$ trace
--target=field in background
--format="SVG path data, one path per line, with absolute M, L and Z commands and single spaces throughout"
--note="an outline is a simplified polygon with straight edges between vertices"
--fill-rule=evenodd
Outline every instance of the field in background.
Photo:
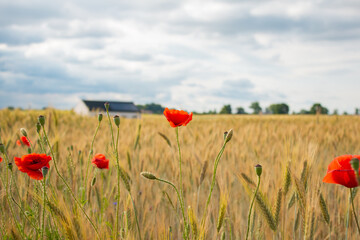
M 269 227 L 259 208 L 257 208 L 251 229 L 253 239 L 296 239 L 303 238 L 302 227 L 307 234 L 312 230 L 314 239 L 327 239 L 330 230 L 323 219 L 319 203 L 320 190 L 328 206 L 332 228 L 332 239 L 345 239 L 345 218 L 348 207 L 349 191 L 343 186 L 321 183 L 328 165 L 335 156 L 346 154 L 359 154 L 360 144 L 360 118 L 353 116 L 260 116 L 214 115 L 202 116 L 194 115 L 192 121 L 185 127 L 180 127 L 180 141 L 183 159 L 183 174 L 185 205 L 193 208 L 199 222 L 208 193 L 212 175 L 213 164 L 223 142 L 223 132 L 232 128 L 234 132 L 232 140 L 228 143 L 218 168 L 217 181 L 211 202 L 206 227 L 206 239 L 217 239 L 224 230 L 227 239 L 243 239 L 246 233 L 247 221 L 250 199 L 240 174 L 244 173 L 256 182 L 254 165 L 259 163 L 264 167 L 260 189 L 266 196 L 269 206 L 275 206 L 278 190 L 284 186 L 283 173 L 289 160 L 291 173 L 300 179 L 305 161 L 308 168 L 307 190 L 305 195 L 307 204 L 305 221 L 298 220 L 298 229 L 294 231 L 297 212 L 300 207 L 298 201 L 288 209 L 288 204 L 294 192 L 293 181 L 282 205 L 278 229 L 275 233 Z M 144 239 L 167 239 L 171 235 L 173 239 L 181 239 L 179 220 L 167 197 L 166 192 L 180 214 L 175 192 L 166 185 L 142 178 L 140 172 L 147 171 L 178 184 L 178 159 L 175 132 L 169 125 L 164 116 L 150 115 L 143 115 L 141 119 L 121 119 L 119 148 L 120 164 L 128 173 L 131 179 L 131 189 L 138 212 L 141 231 Z M 0 110 L 1 137 L 8 150 L 11 159 L 26 154 L 27 149 L 16 145 L 22 127 L 27 129 L 30 140 L 35 144 L 37 139 L 36 128 L 37 117 L 42 113 L 46 118 L 46 127 L 49 131 L 50 142 L 55 146 L 59 169 L 80 199 L 89 148 L 97 123 L 97 117 L 82 117 L 68 111 L 18 111 Z M 85 208 L 98 227 L 103 239 L 108 239 L 111 234 L 115 214 L 116 172 L 115 160 L 111 149 L 111 136 L 107 120 L 104 116 L 94 147 L 94 153 L 104 153 L 110 160 L 110 169 L 98 171 L 95 186 L 86 188 L 89 201 L 85 204 Z M 84 216 L 79 210 L 54 170 L 52 160 L 50 169 L 48 194 L 62 220 L 52 221 L 60 217 L 52 216 L 48 211 L 47 228 L 59 226 L 61 239 L 68 236 L 78 239 L 94 239 L 94 232 Z M 20 196 L 13 190 L 14 199 L 19 202 L 24 201 L 29 190 L 28 202 L 32 220 L 36 223 L 38 217 L 36 195 L 42 198 L 35 180 L 28 181 L 28 176 L 18 170 L 14 163 L 13 169 Z M 122 235 L 129 239 L 137 238 L 132 206 L 123 183 L 121 190 Z M 5 200 L 3 183 L 1 183 L 0 208 L 1 234 L 17 232 L 13 222 Z M 218 235 L 216 229 L 221 194 L 226 197 L 228 201 L 223 228 Z M 350 218 L 348 239 L 357 239 L 357 231 L 353 218 Z M 199 179 L 205 162 L 209 162 L 204 181 L 200 184 Z M 96 170 L 92 165 L 87 186 L 89 186 Z M 138 148 L 134 149 L 140 123 L 141 129 Z M 31 234 L 31 226 L 24 220 L 25 232 Z M 5 175 L 5 161 L 0 163 L 0 174 Z M 18 208 L 14 205 L 18 218 L 22 222 Z M 359 195 L 354 201 L 359 210 Z M 168 137 L 169 144 L 159 133 Z M 61 227 L 61 221 L 68 222 Z

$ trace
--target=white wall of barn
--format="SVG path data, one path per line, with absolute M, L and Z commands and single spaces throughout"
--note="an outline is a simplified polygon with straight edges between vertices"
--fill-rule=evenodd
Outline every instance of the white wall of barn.
M 80 115 L 89 115 L 89 111 L 90 112 L 88 108 L 84 102 L 82 101 L 80 101 L 75 107 L 74 109 L 75 113 L 79 114 Z
M 101 113 L 105 116 L 106 116 L 106 112 L 100 111 L 90 111 L 86 105 L 83 101 L 81 101 L 75 106 L 74 110 L 76 114 L 87 116 L 96 116 L 100 113 Z M 112 116 L 118 115 L 118 116 L 126 118 L 141 118 L 141 113 L 137 112 L 114 112 L 112 111 L 108 113 Z

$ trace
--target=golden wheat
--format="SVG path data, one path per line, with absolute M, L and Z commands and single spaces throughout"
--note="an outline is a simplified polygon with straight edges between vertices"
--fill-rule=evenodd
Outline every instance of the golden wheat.
M 252 220 L 251 232 L 253 238 L 271 239 L 274 231 L 284 231 L 284 239 L 292 239 L 295 232 L 297 239 L 299 234 L 298 227 L 307 228 L 307 237 L 312 236 L 317 239 L 324 239 L 328 237 L 329 227 L 327 222 L 316 220 L 324 214 L 316 192 L 320 189 L 333 226 L 332 239 L 343 239 L 345 235 L 345 222 L 344 217 L 347 207 L 347 195 L 342 187 L 322 184 L 321 180 L 325 173 L 329 162 L 337 155 L 358 153 L 360 149 L 360 141 L 356 133 L 360 127 L 357 116 L 318 116 L 318 122 L 316 116 L 256 116 L 214 115 L 202 116 L 194 115 L 193 120 L 185 127 L 181 127 L 180 135 L 183 161 L 182 165 L 184 202 L 192 207 L 194 215 L 201 216 L 211 182 L 211 175 L 205 170 L 213 167 L 213 162 L 224 139 L 223 131 L 233 128 L 233 136 L 224 153 L 218 167 L 215 186 L 208 213 L 208 220 L 204 229 L 197 229 L 199 239 L 214 239 L 218 237 L 217 228 L 218 205 L 222 191 L 226 188 L 228 195 L 228 210 L 225 218 L 234 229 L 230 232 L 225 225 L 221 229 L 226 239 L 243 239 L 250 198 L 245 192 L 247 187 L 252 192 L 256 178 L 253 166 L 259 162 L 263 167 L 261 193 L 256 196 L 256 214 Z M 80 198 L 85 188 L 88 200 L 81 202 L 86 212 L 94 221 L 103 239 L 110 238 L 115 219 L 116 186 L 117 168 L 111 144 L 109 126 L 103 122 L 94 143 L 94 153 L 104 153 L 110 160 L 110 169 L 97 172 L 95 185 L 88 189 L 95 170 L 89 167 L 89 182 L 83 183 L 86 173 L 87 159 L 94 130 L 98 122 L 96 117 L 78 116 L 70 111 L 48 110 L 42 111 L 0 110 L 0 135 L 11 160 L 27 153 L 26 149 L 16 145 L 20 128 L 27 128 L 27 133 L 37 152 L 44 150 L 49 154 L 49 149 L 36 132 L 37 117 L 41 114 L 47 119 L 45 125 L 58 162 L 59 171 L 64 175 L 75 195 Z M 179 175 L 174 132 L 163 116 L 151 115 L 143 115 L 141 120 L 121 119 L 118 151 L 120 163 L 123 170 L 121 178 L 124 184 L 120 187 L 131 191 L 138 213 L 139 223 L 144 239 L 170 238 L 182 239 L 182 228 L 178 217 L 180 213 L 176 195 L 169 187 L 140 177 L 140 171 L 149 171 L 162 178 L 176 182 Z M 77 207 L 63 182 L 56 175 L 52 161 L 48 177 L 48 187 L 47 216 L 54 215 L 47 220 L 47 232 L 55 234 L 58 227 L 60 238 L 74 238 L 93 239 L 95 234 L 87 220 Z M 19 171 L 15 165 L 13 167 L 14 179 L 19 189 L 20 195 L 13 189 L 14 197 L 34 224 L 38 227 L 41 206 L 37 200 L 31 197 L 25 202 L 25 197 L 28 190 L 41 196 L 41 190 L 33 180 L 28 187 L 27 175 Z M 5 198 L 5 181 L 0 184 L 1 197 L 1 237 L 21 238 L 21 232 L 5 223 L 12 216 Z M 120 199 L 121 212 L 127 211 L 119 226 L 130 234 L 125 234 L 127 239 L 136 239 L 136 230 L 134 220 L 134 210 L 127 205 L 128 198 L 123 190 Z M 23 232 L 31 238 L 35 232 L 17 206 L 13 205 L 14 211 L 21 224 L 25 222 Z M 282 201 L 286 201 L 286 222 L 279 215 L 285 208 L 280 206 L 278 193 L 281 187 L 283 194 Z M 348 239 L 356 239 L 356 226 L 350 223 Z M 4 160 L 0 165 L 0 176 L 5 176 L 6 168 Z M 127 213 L 131 214 L 131 229 L 127 229 Z M 273 203 L 277 207 L 271 208 L 269 202 Z M 76 218 L 70 218 L 73 214 Z

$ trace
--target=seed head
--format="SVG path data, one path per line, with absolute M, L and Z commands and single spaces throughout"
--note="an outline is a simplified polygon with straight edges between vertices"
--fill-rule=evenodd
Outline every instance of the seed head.
M 156 176 L 149 172 L 141 172 L 141 175 L 145 178 L 152 180 L 156 180 L 157 179 Z
M 42 168 L 42 173 L 44 178 L 45 178 L 49 170 L 49 168 L 45 166 L 43 167 Z
M 233 129 L 230 129 L 227 133 L 225 137 L 225 141 L 226 143 L 230 141 L 233 135 Z
M 106 109 L 107 112 L 109 109 L 110 104 L 109 104 L 107 101 L 104 105 Z
M 359 160 L 358 158 L 354 158 L 350 160 L 350 162 L 351 166 L 356 173 L 358 173 L 359 169 Z
M 114 123 L 115 123 L 118 128 L 120 124 L 120 117 L 117 115 L 115 115 L 114 118 Z
M 41 114 L 38 118 L 38 120 L 42 127 L 43 126 L 45 125 L 45 117 L 42 115 Z
M 101 122 L 103 118 L 103 114 L 100 113 L 98 116 L 98 121 Z
M 21 132 L 23 136 L 27 137 L 27 132 L 25 128 L 21 128 L 20 131 Z
M 228 133 L 226 130 L 224 133 L 224 142 L 226 139 L 226 137 Z
M 260 177 L 262 173 L 262 166 L 259 164 L 258 163 L 255 167 L 255 170 L 258 177 Z

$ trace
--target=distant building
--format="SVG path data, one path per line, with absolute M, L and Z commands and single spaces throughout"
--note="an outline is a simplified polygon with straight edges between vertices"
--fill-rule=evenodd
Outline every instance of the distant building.
M 84 115 L 93 116 L 99 113 L 106 114 L 106 110 L 104 104 L 107 102 L 110 104 L 109 107 L 109 113 L 111 116 L 118 115 L 121 117 L 130 118 L 139 118 L 141 115 L 139 109 L 135 106 L 133 102 L 127 102 L 109 101 L 97 101 L 81 100 L 74 109 L 74 110 L 77 114 Z

